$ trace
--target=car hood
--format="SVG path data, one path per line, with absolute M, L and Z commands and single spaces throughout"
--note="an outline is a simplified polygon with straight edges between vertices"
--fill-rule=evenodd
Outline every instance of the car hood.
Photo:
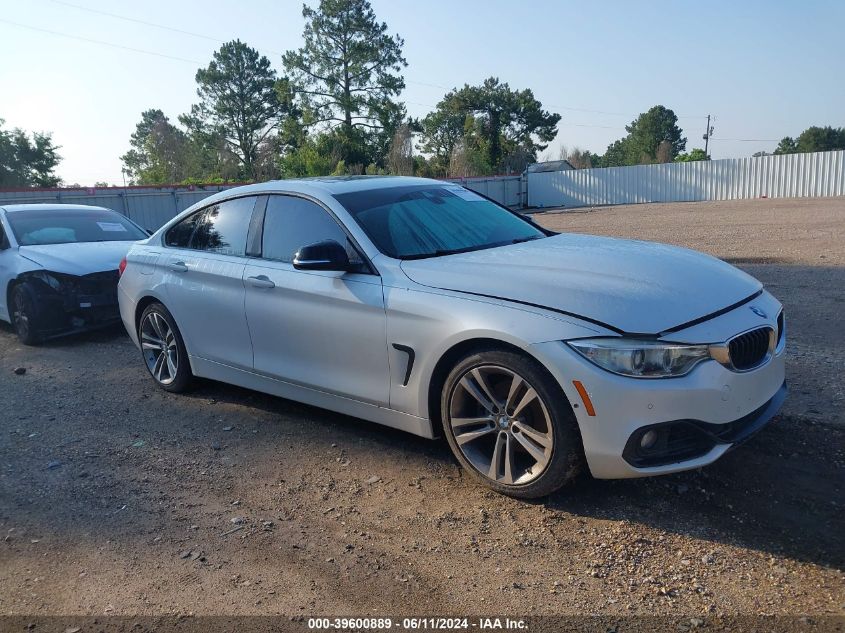
M 577 234 L 564 234 L 525 243 L 428 259 L 404 260 L 401 265 L 404 272 L 414 282 L 431 287 L 506 299 L 544 307 L 589 319 L 628 333 L 657 334 L 714 313 L 747 299 L 761 289 L 761 283 L 738 269 L 714 257 L 683 248 L 650 242 L 625 240 Z
M 134 241 L 108 241 L 106 242 L 94 242 L 59 244 L 19 246 L 19 254 L 49 271 L 74 275 L 81 275 L 112 270 L 117 270 L 121 260 L 128 252 Z

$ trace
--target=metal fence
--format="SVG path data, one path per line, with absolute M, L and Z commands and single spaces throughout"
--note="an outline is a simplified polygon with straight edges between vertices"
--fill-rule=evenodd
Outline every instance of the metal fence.
M 0 204 L 44 203 L 82 204 L 105 207 L 120 212 L 145 228 L 154 230 L 185 209 L 208 196 L 236 185 L 198 185 L 192 186 L 134 187 L 83 188 L 77 189 L 25 189 L 0 192 Z M 524 190 L 521 176 L 455 179 L 450 179 L 510 207 L 524 207 Z
M 122 213 L 140 225 L 150 230 L 154 230 L 185 209 L 197 202 L 219 191 L 229 188 L 235 185 L 206 185 L 202 186 L 132 187 L 119 188 L 40 189 L 0 191 L 0 204 L 47 203 L 79 204 L 106 207 Z
M 444 179 L 461 185 L 511 208 L 519 208 L 525 206 L 525 178 L 521 174 L 511 176 L 499 176 Z
M 771 198 L 840 196 L 845 195 L 845 151 L 835 151 L 693 162 L 575 170 L 527 174 L 527 205 L 533 207 L 572 207 L 653 202 L 727 200 L 767 197 Z
M 528 172 L 524 175 L 445 179 L 462 185 L 511 208 L 532 207 L 573 207 L 654 202 L 719 200 L 758 198 L 845 196 L 845 151 L 837 151 L 721 160 L 547 172 Z M 35 203 L 70 203 L 102 206 L 122 213 L 147 229 L 154 230 L 191 205 L 217 192 L 236 185 L 198 185 L 189 186 L 59 189 L 26 189 L 0 192 L 0 204 Z

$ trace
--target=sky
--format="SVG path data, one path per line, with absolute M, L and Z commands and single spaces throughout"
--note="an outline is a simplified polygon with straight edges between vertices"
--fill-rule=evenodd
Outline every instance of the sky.
M 845 2 L 839 0 L 629 1 L 577 2 L 565 0 L 370 0 L 378 18 L 404 39 L 406 89 L 402 97 L 411 116 L 424 117 L 451 88 L 495 76 L 515 89 L 530 88 L 546 109 L 562 114 L 558 135 L 543 156 L 557 159 L 561 145 L 603 153 L 609 143 L 625 135 L 624 126 L 656 103 L 676 112 L 690 148 L 703 147 L 707 113 L 714 116 L 710 153 L 714 159 L 751 156 L 755 151 L 772 151 L 781 137 L 797 135 L 809 125 L 845 126 L 845 49 L 841 28 L 845 20 Z M 238 38 L 263 52 L 281 73 L 281 53 L 302 45 L 302 2 L 289 0 L 146 0 L 142 3 L 107 0 L 0 0 L 0 116 L 6 126 L 52 133 L 63 159 L 56 171 L 66 184 L 122 183 L 120 159 L 143 109 L 160 108 L 174 121 L 197 100 L 194 76 L 223 41 Z

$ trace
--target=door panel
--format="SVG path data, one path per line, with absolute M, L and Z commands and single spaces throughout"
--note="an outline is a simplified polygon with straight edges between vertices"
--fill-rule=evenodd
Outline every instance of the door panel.
M 254 366 L 257 371 L 283 380 L 379 405 L 387 405 L 389 392 L 384 305 L 380 278 L 369 275 L 319 273 L 294 270 L 292 265 L 281 262 L 253 261 L 246 265 L 246 314 L 254 348 Z
M 328 239 L 346 243 L 351 260 L 361 262 L 359 255 L 344 231 L 327 211 L 315 203 L 301 198 L 273 195 L 267 201 L 261 244 L 262 258 L 249 259 L 244 272 L 247 320 L 253 343 L 255 370 L 282 380 L 386 407 L 389 396 L 389 375 L 386 339 L 386 323 L 381 278 L 376 275 L 352 272 L 297 271 L 290 262 L 299 247 Z
M 252 368 L 252 347 L 244 312 L 244 288 L 243 279 L 247 233 L 256 197 L 236 199 L 217 204 L 188 217 L 168 231 L 164 242 L 173 248 L 164 249 L 156 265 L 165 282 L 166 302 L 178 325 L 190 354 L 241 368 Z

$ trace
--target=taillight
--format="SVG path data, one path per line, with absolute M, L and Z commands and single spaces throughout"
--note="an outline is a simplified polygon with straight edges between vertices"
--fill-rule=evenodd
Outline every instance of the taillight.
M 121 261 L 118 268 L 119 276 L 122 276 L 125 270 L 127 265 L 127 260 L 125 256 Z

